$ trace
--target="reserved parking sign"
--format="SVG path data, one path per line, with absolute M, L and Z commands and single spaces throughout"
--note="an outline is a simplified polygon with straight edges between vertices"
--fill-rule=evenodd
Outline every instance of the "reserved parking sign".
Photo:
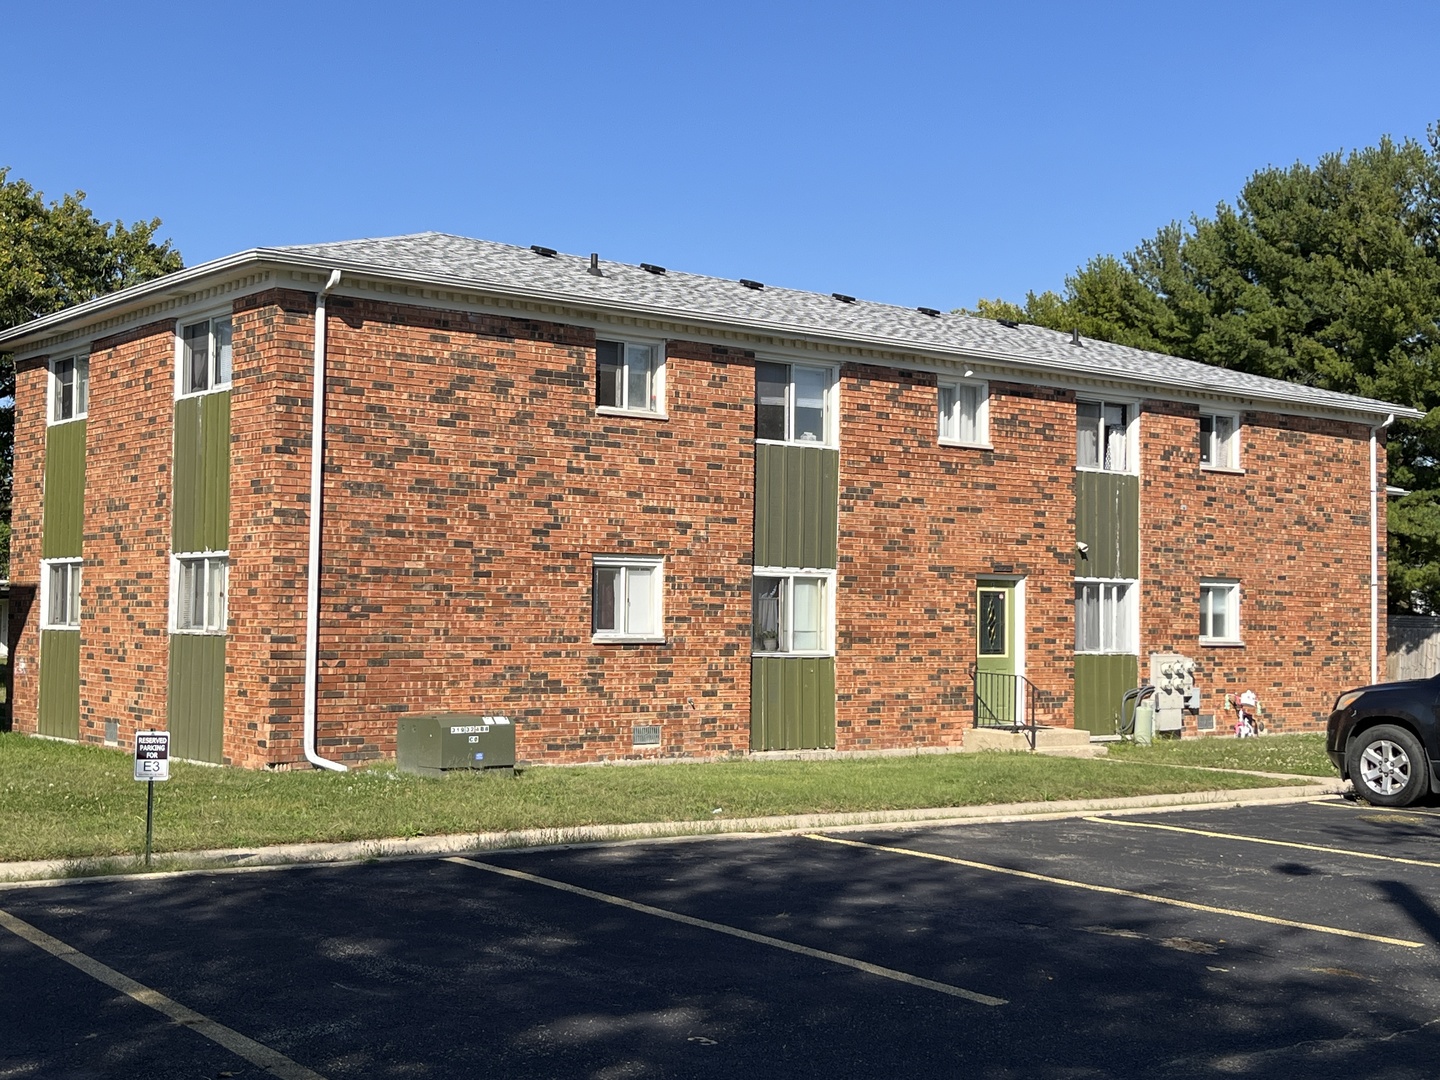
M 170 735 L 168 731 L 142 731 L 136 733 L 134 777 L 135 781 L 164 781 L 169 779 L 169 755 Z

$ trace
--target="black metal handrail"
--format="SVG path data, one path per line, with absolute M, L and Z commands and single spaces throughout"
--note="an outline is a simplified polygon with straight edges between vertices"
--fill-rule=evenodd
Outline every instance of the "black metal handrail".
M 1032 752 L 1036 746 L 1038 727 L 1034 685 L 1022 675 L 981 670 L 972 665 L 971 674 L 973 685 L 974 727 L 999 729 L 1025 733 Z

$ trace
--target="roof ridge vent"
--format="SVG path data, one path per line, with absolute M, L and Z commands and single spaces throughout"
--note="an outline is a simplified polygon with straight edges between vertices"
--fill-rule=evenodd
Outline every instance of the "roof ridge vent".
M 738 282 L 746 288 L 754 290 L 761 290 L 765 287 L 763 283 L 755 280 L 742 278 Z
M 856 298 L 853 296 L 836 292 L 831 294 L 834 299 L 843 303 L 852 304 L 856 302 Z
M 665 275 L 667 271 L 665 267 L 654 264 L 641 262 L 640 268 L 652 274 L 659 275 Z
M 915 309 L 921 313 L 931 317 L 938 317 L 941 313 L 939 310 L 934 308 L 921 306 Z
M 530 250 L 538 255 L 549 258 L 555 258 L 559 252 L 555 249 L 539 245 L 531 245 Z
M 590 275 L 600 277 L 604 276 L 599 266 L 599 258 L 598 253 L 591 252 L 589 266 L 586 272 Z

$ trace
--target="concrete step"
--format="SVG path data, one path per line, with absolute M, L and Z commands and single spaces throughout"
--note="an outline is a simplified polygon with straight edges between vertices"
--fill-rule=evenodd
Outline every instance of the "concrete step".
M 1083 757 L 1090 758 L 1108 755 L 1108 746 L 1092 742 L 1089 731 L 1074 729 L 1041 727 L 1037 733 L 1035 752 L 1049 756 Z M 1024 732 L 1003 729 L 983 728 L 966 729 L 962 750 L 967 752 L 990 751 L 1009 751 L 1028 752 L 1031 748 Z

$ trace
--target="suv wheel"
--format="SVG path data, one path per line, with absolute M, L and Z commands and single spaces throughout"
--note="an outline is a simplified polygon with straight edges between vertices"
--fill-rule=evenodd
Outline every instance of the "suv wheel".
M 1380 725 L 1366 730 L 1351 740 L 1347 753 L 1347 769 L 1358 797 L 1373 805 L 1392 807 L 1407 806 L 1419 800 L 1429 789 L 1429 764 L 1420 743 L 1408 730 L 1394 725 Z

